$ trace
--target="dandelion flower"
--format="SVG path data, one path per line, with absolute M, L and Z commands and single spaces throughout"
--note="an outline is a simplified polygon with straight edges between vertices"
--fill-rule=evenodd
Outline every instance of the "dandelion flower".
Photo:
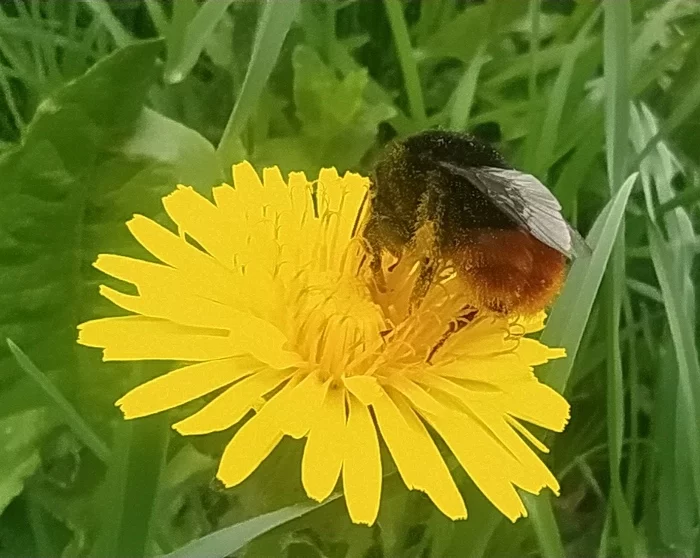
M 538 494 L 545 486 L 557 493 L 559 484 L 533 450 L 547 451 L 524 423 L 560 432 L 568 421 L 569 405 L 560 395 L 536 379 L 532 367 L 565 354 L 524 336 L 543 327 L 543 317 L 507 317 L 469 310 L 469 301 L 448 267 L 443 269 L 419 307 L 409 313 L 408 300 L 416 277 L 414 259 L 409 254 L 396 263 L 387 256 L 383 266 L 386 288 L 376 289 L 366 265 L 366 252 L 357 232 L 369 180 L 351 172 L 342 177 L 333 169 L 324 169 L 313 183 L 301 173 L 292 173 L 286 182 L 277 168 L 264 169 L 262 182 L 248 162 L 234 166 L 234 187 L 225 184 L 213 189 L 214 204 L 185 185 L 163 199 L 165 210 L 178 229 L 179 235 L 138 214 L 126 224 L 133 235 L 160 263 L 113 255 L 99 255 L 94 267 L 137 288 L 137 295 L 128 295 L 102 285 L 100 294 L 133 315 L 92 320 L 79 326 L 79 343 L 104 349 L 104 361 L 157 360 L 183 361 L 187 364 L 134 388 L 116 403 L 128 419 L 154 414 L 215 393 L 200 410 L 172 426 L 183 436 L 221 431 L 243 422 L 223 452 L 217 475 L 227 487 L 241 484 L 286 436 L 306 439 L 301 466 L 302 485 L 310 498 L 323 502 L 341 480 L 351 520 L 371 525 L 378 515 L 382 478 L 380 440 L 384 443 L 408 489 L 422 490 L 449 519 L 467 518 L 466 505 L 434 440 L 439 436 L 486 497 L 511 521 L 527 514 L 517 489 Z

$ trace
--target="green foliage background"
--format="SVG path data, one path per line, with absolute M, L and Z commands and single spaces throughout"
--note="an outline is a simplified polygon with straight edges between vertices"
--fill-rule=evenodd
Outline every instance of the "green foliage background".
M 695 324 L 700 183 L 700 3 L 695 0 L 259 0 L 4 0 L 0 5 L 0 335 L 12 341 L 0 348 L 0 557 L 34 556 L 321 557 L 331 558 L 531 556 L 700 556 L 700 372 Z M 178 412 L 124 423 L 112 403 L 125 391 L 159 370 L 100 363 L 98 351 L 76 347 L 76 324 L 114 311 L 96 295 L 101 278 L 89 265 L 101 251 L 139 255 L 123 224 L 135 212 L 162 218 L 160 198 L 182 181 L 208 196 L 210 187 L 230 178 L 230 164 L 242 160 L 315 174 L 322 165 L 367 172 L 383 143 L 429 127 L 468 130 L 499 145 L 515 165 L 537 175 L 558 195 L 568 218 L 589 236 L 593 257 L 576 262 L 542 336 L 548 343 L 566 347 L 571 358 L 540 368 L 540 377 L 567 395 L 573 406 L 570 426 L 553 440 L 548 462 L 563 485 L 561 498 L 527 498 L 530 517 L 513 525 L 501 518 L 457 469 L 455 474 L 466 496 L 471 519 L 452 524 L 421 495 L 408 492 L 394 474 L 387 475 L 378 524 L 371 528 L 350 525 L 341 498 L 319 505 L 305 499 L 299 483 L 299 444 L 284 443 L 244 485 L 226 492 L 212 482 L 218 455 L 231 432 L 189 440 L 173 435 L 168 427 Z

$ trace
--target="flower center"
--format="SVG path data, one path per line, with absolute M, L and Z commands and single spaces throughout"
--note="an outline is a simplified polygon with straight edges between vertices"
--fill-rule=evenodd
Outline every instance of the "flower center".
M 290 338 L 294 339 L 296 349 L 319 374 L 323 380 L 331 377 L 338 378 L 347 373 L 353 362 L 369 352 L 379 350 L 382 344 L 382 332 L 386 326 L 380 307 L 372 301 L 367 286 L 357 277 L 333 271 L 319 272 L 308 271 L 297 283 L 301 286 L 295 291 L 294 313 L 289 322 Z

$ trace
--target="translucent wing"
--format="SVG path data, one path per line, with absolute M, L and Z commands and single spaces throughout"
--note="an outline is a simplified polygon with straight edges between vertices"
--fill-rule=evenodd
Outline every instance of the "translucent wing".
M 561 214 L 561 205 L 551 192 L 534 176 L 512 169 L 504 169 L 492 167 L 463 167 L 447 162 L 439 162 L 440 166 L 464 178 L 485 195 L 502 211 L 516 223 L 524 228 L 537 239 L 570 258 L 583 255 L 591 251 L 585 241 L 566 221 Z

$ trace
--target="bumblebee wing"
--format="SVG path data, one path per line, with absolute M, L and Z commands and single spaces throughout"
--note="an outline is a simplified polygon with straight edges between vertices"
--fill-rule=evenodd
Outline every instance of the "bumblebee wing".
M 580 233 L 567 222 L 567 226 L 571 235 L 572 247 L 571 256 L 572 258 L 583 257 L 588 257 L 592 255 L 592 250 L 585 239 L 581 235 Z
M 534 176 L 512 169 L 504 169 L 492 167 L 462 167 L 448 162 L 439 162 L 440 166 L 453 173 L 465 178 L 475 187 L 485 195 L 502 211 L 516 223 L 521 226 L 540 241 L 570 258 L 584 254 L 588 250 L 585 241 L 566 221 L 561 214 L 561 205 L 551 192 Z

